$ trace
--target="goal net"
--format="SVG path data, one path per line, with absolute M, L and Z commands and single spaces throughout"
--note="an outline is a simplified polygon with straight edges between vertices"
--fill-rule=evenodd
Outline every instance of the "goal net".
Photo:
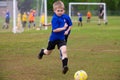
M 78 18 L 77 13 L 80 12 L 81 13 L 83 18 L 83 22 L 86 21 L 87 21 L 87 13 L 88 11 L 91 12 L 91 16 L 92 14 L 91 18 L 91 22 L 98 22 L 98 16 L 99 10 L 98 12 L 99 6 L 99 5 L 103 5 L 104 11 L 104 17 L 103 15 L 104 21 L 107 21 L 106 10 L 106 4 L 104 3 L 89 3 L 85 2 L 87 3 L 83 2 L 78 3 L 74 2 L 70 2 L 69 5 L 69 15 L 71 18 L 73 22 L 77 22 L 78 20 Z
M 33 29 L 40 30 L 41 28 L 46 30 L 47 28 L 48 27 L 43 27 L 42 25 L 47 23 L 47 0 L 27 0 L 23 2 L 21 0 L 21 4 L 20 2 L 19 4 L 17 0 L 13 0 L 13 33 L 20 33 L 24 31 L 25 30 L 31 30 Z M 17 7 L 18 9 L 15 8 Z

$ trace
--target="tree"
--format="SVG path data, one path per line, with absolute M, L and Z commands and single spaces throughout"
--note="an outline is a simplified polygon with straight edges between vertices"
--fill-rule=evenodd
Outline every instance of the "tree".
M 69 2 L 105 2 L 107 6 L 107 10 L 114 10 L 115 11 L 120 10 L 120 0 L 60 0 L 64 2 L 66 10 L 68 10 L 68 6 Z M 36 7 L 36 0 L 18 0 L 18 8 L 19 10 L 23 9 L 28 11 L 29 10 L 32 8 L 36 9 L 37 5 Z M 58 1 L 56 0 L 47 0 L 48 3 L 47 4 L 48 8 L 47 6 L 48 10 L 48 11 L 52 11 L 53 10 L 53 6 L 52 6 L 55 1 Z M 38 1 L 40 2 L 40 0 Z M 2 0 L 0 0 L 0 1 L 1 1 Z M 39 3 L 39 4 L 40 4 L 41 3 Z
M 21 12 L 25 11 L 29 11 L 31 9 L 36 9 L 36 0 L 18 0 L 18 8 Z

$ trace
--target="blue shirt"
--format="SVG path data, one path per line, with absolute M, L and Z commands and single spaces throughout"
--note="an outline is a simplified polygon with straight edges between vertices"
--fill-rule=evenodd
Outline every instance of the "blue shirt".
M 81 20 L 82 22 L 82 16 L 81 12 L 78 16 L 80 22 Z
M 6 11 L 6 16 L 5 17 L 6 19 L 10 19 L 10 15 L 9 10 L 7 13 Z
M 65 38 L 64 33 L 65 31 L 64 30 L 59 32 L 53 32 L 54 29 L 55 31 L 55 29 L 64 27 L 65 23 L 63 15 L 61 16 L 57 16 L 55 13 L 52 18 L 52 22 L 51 20 L 52 26 L 52 30 L 49 40 L 51 41 L 60 40 L 64 40 Z
M 65 14 L 63 14 L 63 17 L 65 21 L 65 24 L 66 22 L 68 26 L 65 31 L 71 26 L 72 26 L 72 22 L 69 16 Z M 69 36 L 70 32 L 70 30 L 68 34 Z
M 82 18 L 82 14 L 81 13 L 77 16 L 80 18 Z

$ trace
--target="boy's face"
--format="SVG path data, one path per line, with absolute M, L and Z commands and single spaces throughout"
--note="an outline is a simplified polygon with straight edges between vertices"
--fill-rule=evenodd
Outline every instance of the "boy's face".
M 62 16 L 64 13 L 65 12 L 64 9 L 60 8 L 58 8 L 53 11 L 55 12 L 57 16 Z
M 77 14 L 80 15 L 79 11 Z

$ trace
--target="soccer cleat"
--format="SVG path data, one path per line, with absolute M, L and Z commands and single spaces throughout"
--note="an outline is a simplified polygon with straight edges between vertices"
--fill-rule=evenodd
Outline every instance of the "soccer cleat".
M 67 73 L 68 69 L 68 68 L 69 67 L 65 66 L 64 65 L 62 73 L 65 74 Z
M 40 53 L 38 55 L 38 59 L 42 59 L 42 58 L 44 54 L 43 50 L 44 52 L 44 49 L 41 49 Z

